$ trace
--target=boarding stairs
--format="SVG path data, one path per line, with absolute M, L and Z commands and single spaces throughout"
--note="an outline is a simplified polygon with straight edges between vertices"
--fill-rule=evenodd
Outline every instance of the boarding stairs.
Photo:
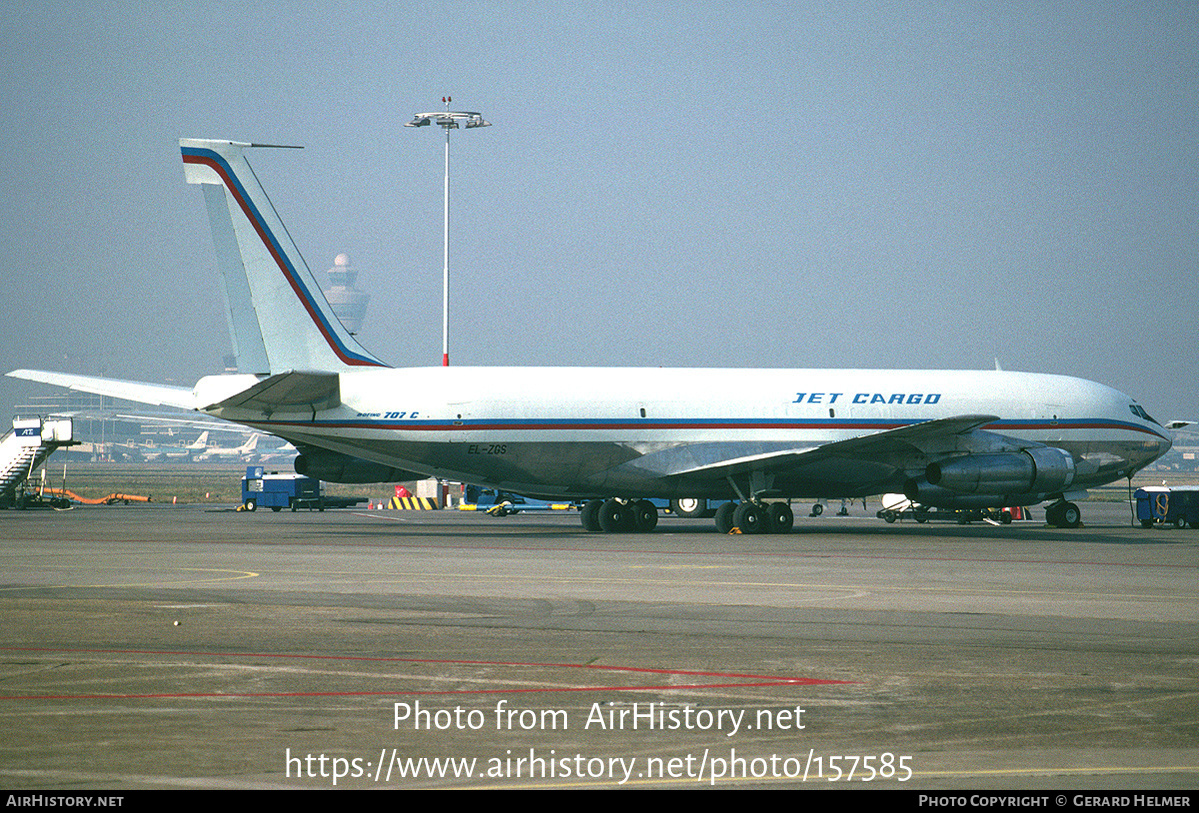
M 11 504 L 15 502 L 18 491 L 37 469 L 56 449 L 76 444 L 72 437 L 72 419 L 52 417 L 46 418 L 14 418 L 13 429 L 0 440 L 0 504 Z

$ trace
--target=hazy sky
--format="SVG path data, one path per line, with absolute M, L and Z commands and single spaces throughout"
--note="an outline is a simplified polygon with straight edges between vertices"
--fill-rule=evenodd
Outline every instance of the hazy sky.
M 1196 417 L 1199 126 L 1199 2 L 924 3 L 678 2 L 560 4 L 556 2 L 230 3 L 3 4 L 0 246 L 9 262 L 0 368 L 29 367 L 187 384 L 218 369 L 229 348 L 212 243 L 201 193 L 184 183 L 177 139 L 186 136 L 305 145 L 304 151 L 254 151 L 250 160 L 317 277 L 348 251 L 372 300 L 360 340 L 396 366 L 440 363 L 443 134 L 401 125 L 453 95 L 453 108 L 482 111 L 493 127 L 452 134 L 451 265 L 454 278 L 452 360 L 458 364 L 985 368 L 1057 372 L 1095 379 L 1131 393 L 1159 418 Z M 4 409 L 33 389 L 4 380 Z

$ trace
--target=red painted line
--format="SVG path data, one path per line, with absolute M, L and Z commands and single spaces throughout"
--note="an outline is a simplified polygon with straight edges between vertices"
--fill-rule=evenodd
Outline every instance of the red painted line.
M 922 556 L 860 553 L 848 550 L 838 552 L 820 553 L 780 550 L 729 550 L 706 552 L 704 556 L 719 557 L 773 558 L 790 559 L 981 563 L 1085 566 L 1118 569 L 1184 571 L 1199 570 L 1199 565 L 1170 562 L 1133 562 L 1088 560 L 942 556 Z M 450 545 L 408 544 L 390 537 L 388 547 L 408 550 L 451 551 L 546 552 L 625 554 L 646 554 L 645 549 L 581 546 L 485 545 Z M 927 525 L 919 527 L 909 524 L 906 529 L 920 534 L 915 538 L 936 540 L 937 535 L 924 533 L 931 530 L 955 530 L 951 525 Z M 696 552 L 692 549 L 661 549 L 652 551 L 653 555 L 695 558 Z M 797 527 L 791 534 L 797 542 L 808 534 L 828 533 L 830 528 L 802 528 Z M 62 542 L 94 542 L 92 536 L 64 535 L 55 538 Z M 163 539 L 135 537 L 121 540 L 131 544 L 161 544 Z M 378 515 L 393 513 L 363 510 L 352 511 L 354 516 L 382 519 L 388 518 Z M 230 545 L 246 545 L 245 539 L 209 540 L 203 544 Z M 870 533 L 891 532 L 899 526 L 865 525 Z M 297 546 L 322 546 L 330 544 L 323 540 L 306 540 L 293 543 Z M 975 528 L 981 532 L 1002 533 L 1015 525 L 993 530 L 980 525 Z M 194 539 L 176 539 L 173 544 L 202 544 Z M 19 589 L 46 589 L 47 585 L 31 584 Z M 1025 527 L 1032 529 L 1043 528 L 1039 523 L 1031 522 Z M 572 526 L 566 534 L 575 535 L 577 530 Z M 585 532 L 579 527 L 576 535 L 583 536 Z M 327 657 L 297 655 L 289 657 Z M 541 525 L 542 529 L 558 526 Z M 271 655 L 261 657 L 285 657 Z
M 21 647 L 2 647 L 0 651 L 19 652 L 165 655 L 210 658 L 261 658 L 464 665 L 582 669 L 624 673 L 744 679 L 740 681 L 684 684 L 604 685 L 564 687 L 493 688 L 460 690 L 394 691 L 267 692 L 259 693 L 219 692 L 203 693 L 103 694 L 23 695 L 0 696 L 0 700 L 47 700 L 205 698 L 326 697 L 423 696 L 450 695 L 580 692 L 595 691 L 634 691 L 752 687 L 833 685 L 849 685 L 855 681 L 786 677 L 750 674 L 587 664 L 429 659 L 270 653 L 201 653 L 180 651 L 85 649 L 64 649 Z
M 349 421 L 325 421 L 263 420 L 254 421 L 256 426 L 306 427 L 413 432 L 452 432 L 543 431 L 567 432 L 576 431 L 609 431 L 750 430 L 811 431 L 853 430 L 886 432 L 918 424 L 908 422 L 892 423 L 838 423 L 756 420 L 751 419 L 708 422 L 657 422 L 649 420 L 635 421 L 597 421 L 565 422 L 558 419 L 534 420 L 464 424 L 418 420 L 413 422 Z M 1037 425 L 1010 427 L 1022 431 L 1038 431 L 1056 429 L 1067 431 L 1097 429 L 1124 430 L 1162 437 L 1159 433 L 1146 428 L 1123 425 L 1088 423 L 1067 426 Z M 982 429 L 994 431 L 1009 429 L 1004 425 L 986 425 Z
M 595 686 L 507 689 L 485 689 L 430 691 L 357 691 L 250 693 L 228 692 L 196 693 L 46 695 L 0 696 L 0 701 L 11 700 L 77 700 L 100 699 L 172 699 L 235 698 L 327 697 L 431 696 L 448 695 L 586 692 L 637 691 L 693 689 L 694 690 L 748 687 L 756 688 L 782 686 L 840 684 L 851 683 L 847 681 L 827 681 L 812 679 L 786 679 L 781 681 L 771 682 L 675 684 L 631 686 Z
M 818 553 L 782 550 L 743 550 L 709 551 L 703 555 L 713 557 L 730 557 L 795 559 L 924 562 L 946 562 L 1083 566 L 1121 569 L 1183 571 L 1199 570 L 1199 565 L 1171 562 L 1143 562 L 1087 560 L 948 556 L 857 553 L 848 549 L 840 552 Z M 410 544 L 389 536 L 387 547 L 408 550 L 453 551 L 544 552 L 626 554 L 646 554 L 644 549 L 595 546 L 536 546 L 523 544 L 455 545 Z M 908 524 L 907 529 L 918 534 L 915 538 L 936 540 L 938 535 L 925 532 L 939 530 L 950 531 L 956 528 L 951 525 L 929 525 L 919 526 Z M 695 549 L 659 549 L 651 552 L 656 556 L 695 558 Z M 801 541 L 806 534 L 830 533 L 829 527 L 797 528 L 790 534 L 794 541 Z M 130 537 L 121 541 L 131 544 L 162 544 L 162 538 Z M 893 532 L 900 526 L 871 525 L 855 527 L 856 531 L 866 526 L 868 533 Z M 94 542 L 93 536 L 63 535 L 55 538 L 61 542 Z M 351 511 L 354 516 L 382 519 L 390 511 L 376 512 L 363 510 Z M 229 545 L 246 545 L 245 539 L 205 540 L 204 544 Z M 1020 526 L 1005 526 L 1000 530 L 980 525 L 974 528 L 980 532 L 999 533 Z M 295 546 L 324 546 L 330 544 L 323 540 L 305 540 L 294 543 Z M 171 543 L 181 545 L 202 543 L 193 539 L 175 539 Z M 565 534 L 583 536 L 586 532 L 572 526 Z M 19 589 L 46 589 L 47 585 L 31 584 Z M 1031 529 L 1042 529 L 1042 525 L 1031 520 L 1025 527 Z M 555 529 L 559 526 L 541 525 L 537 527 Z M 670 534 L 673 528 L 661 526 Z M 289 657 L 327 657 L 298 655 Z

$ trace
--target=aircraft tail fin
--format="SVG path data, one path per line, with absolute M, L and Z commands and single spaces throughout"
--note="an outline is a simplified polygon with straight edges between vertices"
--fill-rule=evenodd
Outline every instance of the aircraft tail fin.
M 290 370 L 318 370 L 331 371 L 364 366 L 387 366 L 363 348 L 338 320 L 246 159 L 244 150 L 257 145 L 229 141 L 180 139 L 186 182 L 202 185 L 228 300 L 227 314 L 240 372 L 259 374 L 278 373 Z

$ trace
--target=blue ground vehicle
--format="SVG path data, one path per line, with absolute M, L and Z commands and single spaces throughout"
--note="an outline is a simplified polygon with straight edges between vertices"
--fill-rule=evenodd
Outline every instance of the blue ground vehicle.
M 1192 528 L 1199 528 L 1199 487 L 1193 486 L 1170 487 L 1162 486 L 1138 488 L 1135 493 L 1137 518 L 1143 527 L 1172 524 L 1179 529 L 1188 525 Z
M 268 507 L 277 512 L 286 507 L 293 511 L 302 507 L 312 509 L 324 510 L 319 480 L 297 474 L 264 473 L 264 466 L 249 466 L 246 470 L 246 475 L 242 480 L 242 508 L 247 511 L 254 511 L 259 507 Z
M 463 506 L 474 506 L 474 510 L 480 510 L 496 516 L 504 516 L 532 511 L 569 510 L 578 508 L 577 503 L 563 502 L 553 502 L 526 497 L 494 489 L 468 485 L 465 492 Z
M 479 510 L 495 516 L 503 516 L 535 511 L 572 510 L 583 511 L 585 501 L 554 502 L 532 498 L 494 489 L 468 484 L 465 488 L 463 506 L 464 510 Z M 698 498 L 669 499 L 651 498 L 642 501 L 652 504 L 657 510 L 684 518 L 715 517 L 717 507 L 727 501 Z

